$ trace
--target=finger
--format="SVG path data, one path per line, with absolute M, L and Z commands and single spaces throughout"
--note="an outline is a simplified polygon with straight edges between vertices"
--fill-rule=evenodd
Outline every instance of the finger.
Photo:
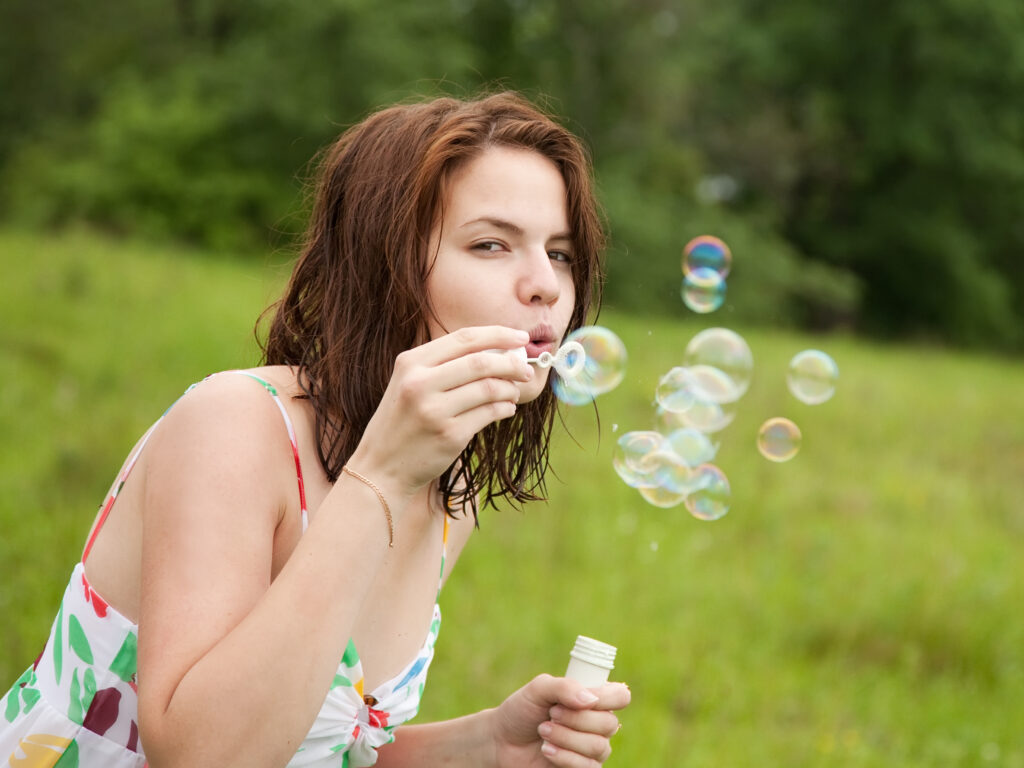
M 502 326 L 478 326 L 462 328 L 433 340 L 417 348 L 423 355 L 422 362 L 427 365 L 438 365 L 474 352 L 480 352 L 490 349 L 509 349 L 526 346 L 530 340 L 528 332 Z
M 577 731 L 592 733 L 607 737 L 614 735 L 618 730 L 620 726 L 618 718 L 612 712 L 604 710 L 572 710 L 559 705 L 551 708 L 549 715 L 552 721 Z
M 589 689 L 577 681 L 563 677 L 556 677 L 546 674 L 541 674 L 532 680 L 526 688 L 526 692 L 537 704 L 546 704 L 547 709 L 553 705 L 560 704 L 570 709 L 577 710 L 594 708 L 601 700 L 600 694 L 601 688 Z
M 520 397 L 519 387 L 514 383 L 503 379 L 489 378 L 472 382 L 445 393 L 446 400 L 445 407 L 453 416 L 460 416 L 481 406 L 485 406 L 491 403 L 506 402 L 517 404 Z
M 473 353 L 439 365 L 432 372 L 434 386 L 443 391 L 451 390 L 477 380 L 490 378 L 524 382 L 533 378 L 533 371 L 527 363 L 514 357 L 489 351 Z
M 611 753 L 612 749 L 608 738 L 590 733 L 582 733 L 556 723 L 544 722 L 538 728 L 538 733 L 544 741 L 542 751 L 549 760 L 557 765 L 568 766 L 588 766 L 599 765 L 607 760 Z

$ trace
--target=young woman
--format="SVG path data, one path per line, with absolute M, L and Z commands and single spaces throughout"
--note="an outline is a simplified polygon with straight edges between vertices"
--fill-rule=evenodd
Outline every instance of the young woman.
M 268 331 L 263 368 L 217 374 L 192 387 L 134 447 L 100 511 L 41 656 L 0 703 L 0 764 L 13 768 L 265 766 L 597 766 L 606 760 L 629 690 L 619 683 L 588 690 L 572 680 L 541 674 L 493 709 L 437 724 L 403 725 L 416 713 L 440 624 L 439 592 L 474 529 L 477 507 L 500 497 L 523 501 L 541 498 L 556 403 L 544 371 L 505 351 L 524 347 L 531 358 L 556 349 L 565 334 L 583 323 L 597 290 L 602 239 L 586 157 L 575 137 L 513 93 L 466 102 L 447 99 L 383 110 L 346 132 L 324 156 L 306 244 Z

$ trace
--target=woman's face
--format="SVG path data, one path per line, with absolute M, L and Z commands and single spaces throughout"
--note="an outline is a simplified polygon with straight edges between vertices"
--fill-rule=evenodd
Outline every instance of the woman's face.
M 466 326 L 502 325 L 527 331 L 532 338 L 526 353 L 532 358 L 545 351 L 555 353 L 566 331 L 574 307 L 575 295 L 572 271 L 572 241 L 567 216 L 565 183 L 555 164 L 533 150 L 493 146 L 456 170 L 448 181 L 442 221 L 432 231 L 429 252 L 433 259 L 425 287 L 433 314 L 427 321 L 432 339 Z M 520 384 L 522 403 L 537 398 L 546 383 L 548 369 L 536 369 L 532 381 Z

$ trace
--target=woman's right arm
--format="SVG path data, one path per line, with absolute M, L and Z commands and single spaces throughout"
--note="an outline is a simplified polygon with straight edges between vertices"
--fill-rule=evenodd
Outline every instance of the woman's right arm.
M 294 489 L 294 464 L 275 409 L 265 394 L 234 377 L 217 377 L 197 388 L 171 410 L 149 442 L 145 464 L 141 604 L 139 623 L 139 710 L 142 741 L 152 768 L 285 765 L 302 742 L 323 701 L 374 578 L 387 561 L 389 530 L 373 490 L 345 474 L 339 478 L 279 574 L 270 580 L 275 531 Z M 381 486 L 395 517 L 396 536 L 401 536 L 402 514 L 411 496 L 448 466 L 471 436 L 483 426 L 514 411 L 510 389 L 523 372 L 512 356 L 468 354 L 490 348 L 521 346 L 523 334 L 506 328 L 464 329 L 399 356 L 389 388 L 350 464 Z

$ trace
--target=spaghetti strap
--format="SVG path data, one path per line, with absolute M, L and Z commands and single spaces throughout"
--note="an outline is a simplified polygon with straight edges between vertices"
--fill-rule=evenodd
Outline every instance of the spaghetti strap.
M 296 472 L 301 512 L 302 532 L 308 528 L 308 514 L 303 477 L 296 435 L 292 422 L 275 387 L 263 378 L 244 370 L 230 370 L 212 374 L 189 386 L 178 400 L 166 409 L 160 417 L 146 432 L 119 474 L 102 506 L 101 512 L 84 548 L 81 563 L 85 562 L 101 529 L 104 525 L 117 498 L 140 456 L 147 442 L 161 422 L 178 401 L 201 383 L 224 373 L 231 373 L 245 376 L 258 382 L 271 395 L 283 418 L 292 450 Z M 444 537 L 447 538 L 447 520 Z

